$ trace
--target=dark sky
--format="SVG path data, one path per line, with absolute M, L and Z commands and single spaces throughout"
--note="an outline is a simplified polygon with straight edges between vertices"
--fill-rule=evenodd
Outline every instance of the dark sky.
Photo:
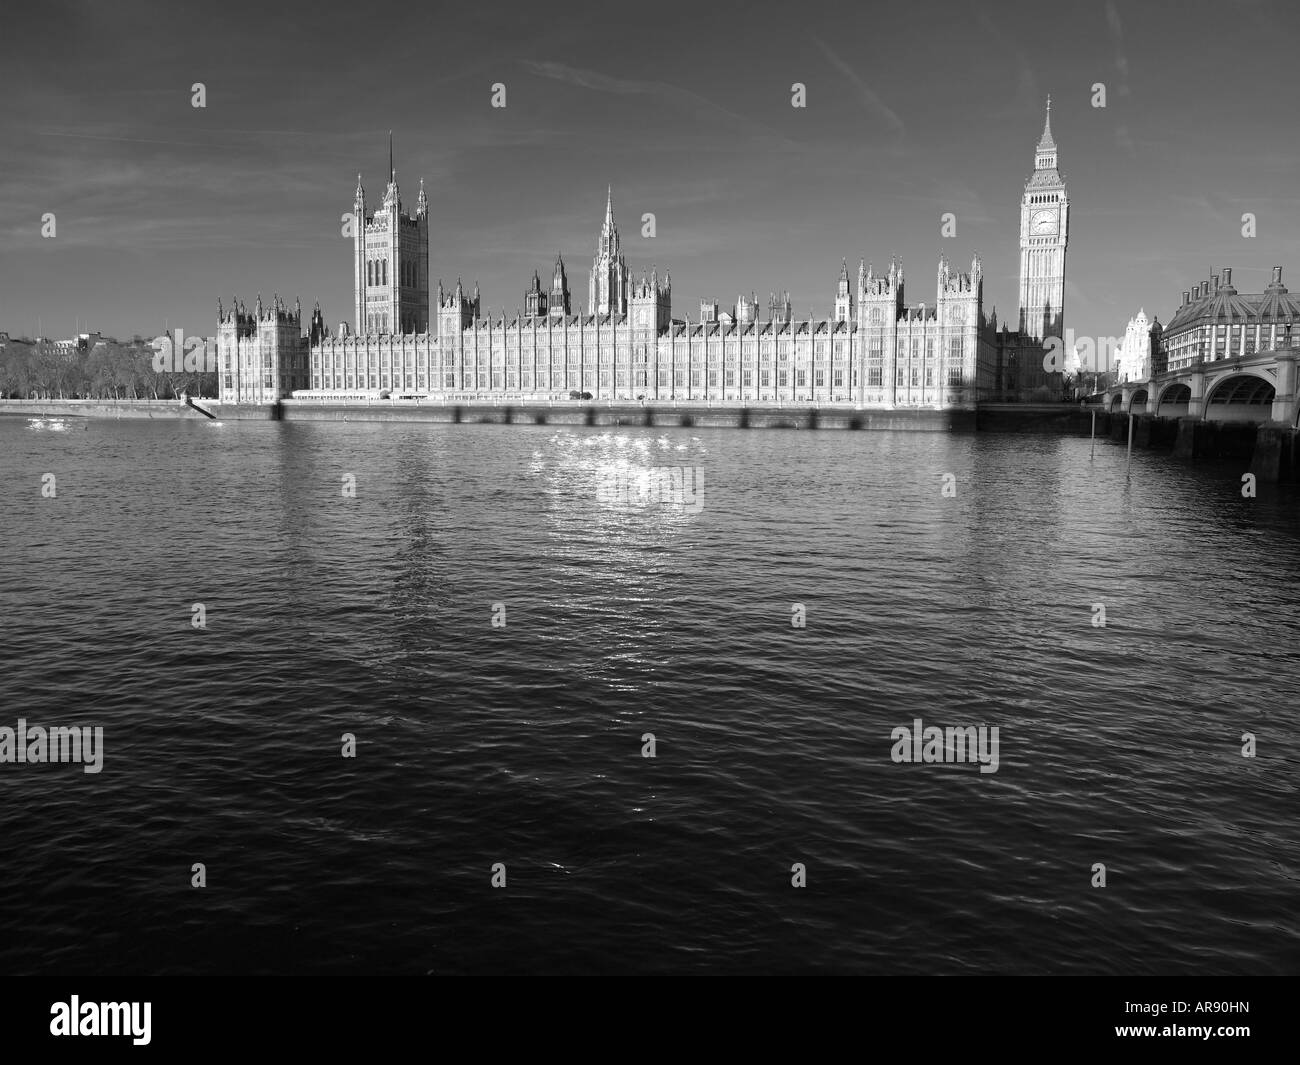
M 829 314 L 841 260 L 904 258 L 909 302 L 932 301 L 940 250 L 965 269 L 976 250 L 986 264 L 985 305 L 1015 315 L 1019 203 L 1050 91 L 1054 129 L 1072 202 L 1066 320 L 1080 336 L 1118 336 L 1140 305 L 1167 321 L 1186 287 L 1227 264 L 1240 291 L 1260 291 L 1274 264 L 1300 289 L 1300 9 L 1288 2 L 842 3 L 538 3 L 346 5 L 335 15 L 318 4 L 56 3 L 12 5 L 5 11 L 3 165 L 0 175 L 0 330 L 60 337 L 90 328 L 121 336 L 173 328 L 212 333 L 217 296 L 318 299 L 330 324 L 352 319 L 351 246 L 339 233 L 360 170 L 370 196 L 382 196 L 391 126 L 403 199 L 412 209 L 421 176 L 431 197 L 431 275 L 481 283 L 485 309 L 517 309 L 534 268 L 548 276 L 556 251 L 564 253 L 580 304 L 610 182 L 626 255 L 634 270 L 671 268 L 675 316 L 698 314 L 698 300 L 789 288 L 797 316 Z M 807 84 L 807 109 L 790 107 L 790 85 Z M 492 83 L 506 83 L 507 108 L 490 107 Z M 191 83 L 206 84 L 207 109 L 191 107 Z M 1255 212 L 1259 236 L 1243 240 L 1241 215 Z M 657 215 L 657 238 L 640 237 L 642 213 Z M 1094 82 L 1106 84 L 1107 108 L 1089 106 Z M 941 239 L 940 218 L 957 215 L 956 239 Z M 56 238 L 39 235 L 44 212 L 57 215 Z

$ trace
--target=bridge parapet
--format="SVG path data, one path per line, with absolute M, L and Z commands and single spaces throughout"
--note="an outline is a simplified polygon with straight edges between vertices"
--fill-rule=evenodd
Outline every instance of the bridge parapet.
M 1132 381 L 1114 385 L 1107 389 L 1103 403 L 1105 409 L 1165 416 L 1170 397 L 1182 391 L 1176 386 L 1186 386 L 1187 392 L 1179 395 L 1168 415 L 1209 421 L 1210 407 L 1213 402 L 1216 419 L 1223 414 L 1222 399 L 1214 399 L 1216 390 L 1223 386 L 1231 388 L 1234 379 L 1254 377 L 1274 388 L 1274 396 L 1268 402 L 1268 421 L 1292 427 L 1300 427 L 1300 349 L 1283 349 L 1218 360 L 1198 360 L 1182 367 L 1153 374 L 1147 382 Z

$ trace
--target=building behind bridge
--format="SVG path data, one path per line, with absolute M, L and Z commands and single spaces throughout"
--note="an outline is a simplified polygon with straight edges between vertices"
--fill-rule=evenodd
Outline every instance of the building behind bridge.
M 1232 284 L 1232 269 L 1224 268 L 1221 275 L 1212 273 L 1190 290 L 1183 291 L 1181 305 L 1164 329 L 1155 372 L 1183 369 L 1198 361 L 1211 361 L 1246 356 L 1265 351 L 1300 348 L 1300 297 L 1290 293 L 1282 281 L 1282 267 L 1274 266 L 1270 283 L 1261 294 L 1240 294 Z

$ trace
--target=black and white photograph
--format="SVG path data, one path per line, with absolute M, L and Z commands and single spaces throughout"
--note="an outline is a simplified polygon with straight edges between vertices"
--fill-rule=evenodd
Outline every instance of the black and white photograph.
M 853 977 L 866 1024 L 934 1029 L 936 1049 L 970 1038 L 935 1021 L 978 1007 L 1013 1048 L 1042 1047 L 1045 1002 L 1057 1045 L 1248 1056 L 1287 1024 L 1274 980 L 1300 973 L 1300 14 L 1285 0 L 994 0 L 335 4 L 57 0 L 5 8 L 0 221 L 0 971 L 31 992 L 0 1009 L 5 1030 L 35 1049 L 191 1054 L 216 1015 L 267 1016 L 312 985 L 302 1029 L 322 1041 L 345 1008 L 456 1011 L 427 978 L 520 977 Z

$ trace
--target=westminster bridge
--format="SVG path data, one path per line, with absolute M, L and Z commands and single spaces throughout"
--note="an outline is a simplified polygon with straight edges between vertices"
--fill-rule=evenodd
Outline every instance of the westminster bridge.
M 1162 418 L 1210 421 L 1269 423 L 1291 429 L 1300 426 L 1300 404 L 1297 397 L 1297 363 L 1300 359 L 1300 350 L 1284 349 L 1225 359 L 1194 362 L 1185 367 L 1156 374 L 1148 382 L 1135 381 L 1113 386 L 1105 393 L 1103 408 L 1112 413 L 1147 414 Z

